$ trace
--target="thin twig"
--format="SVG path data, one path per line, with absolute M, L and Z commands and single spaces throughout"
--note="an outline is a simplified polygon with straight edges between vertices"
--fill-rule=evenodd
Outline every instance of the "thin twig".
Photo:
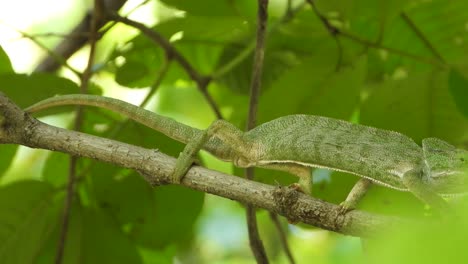
M 66 39 L 62 40 L 54 49 L 55 53 L 60 56 L 61 60 L 68 60 L 71 56 L 88 42 L 89 37 L 85 36 L 81 38 Z M 57 63 L 56 58 L 50 56 L 42 60 L 39 64 L 34 71 L 39 72 L 53 72 L 57 70 L 61 65 Z M 76 35 L 89 30 L 93 15 L 89 11 L 78 24 L 71 30 L 70 35 Z M 106 4 L 105 8 L 112 11 L 116 11 L 122 7 L 127 0 L 106 0 L 105 3 Z M 107 23 L 105 19 L 98 21 L 97 28 L 99 28 Z
M 67 193 L 65 199 L 64 212 L 63 212 L 60 235 L 55 262 L 57 264 L 61 264 L 63 261 L 63 257 L 68 229 L 72 202 L 74 195 L 74 188 L 77 170 L 78 157 L 74 155 L 70 155 L 70 162 L 68 174 Z M 102 11 L 103 6 L 101 0 L 95 0 L 95 5 L 93 15 L 90 26 L 90 32 L 89 36 L 90 48 L 87 67 L 81 76 L 81 80 L 80 93 L 87 93 L 90 79 L 92 75 L 92 66 L 94 61 L 97 38 L 97 22 Z M 80 131 L 83 123 L 83 108 L 78 106 L 74 124 L 74 130 Z
M 171 58 L 167 58 L 163 63 L 160 70 L 157 72 L 155 80 L 152 85 L 151 84 L 150 90 L 143 100 L 138 106 L 142 108 L 144 108 L 158 89 L 159 88 L 167 73 L 171 62 L 172 60 Z M 112 127 L 114 127 L 114 128 L 110 134 L 108 136 L 109 138 L 113 138 L 128 124 L 129 120 L 128 119 L 123 122 L 121 122 L 117 125 Z
M 338 51 L 338 56 L 337 63 L 334 71 L 338 71 L 342 63 L 343 57 L 343 49 L 339 37 L 338 39 L 338 35 L 341 31 L 330 23 L 329 22 L 326 17 L 319 12 L 313 0 L 306 0 L 311 6 L 313 11 L 317 17 L 318 17 L 329 33 L 333 38 L 335 41 L 337 45 Z
M 72 72 L 79 78 L 81 78 L 81 73 L 77 70 L 72 67 L 58 54 L 51 50 L 39 41 L 37 39 L 36 35 L 30 34 L 24 31 L 18 29 L 0 20 L 0 24 L 1 23 L 6 26 L 17 32 L 21 35 L 22 38 L 26 38 L 30 40 L 39 47 L 43 50 L 51 57 L 59 63 L 59 64 L 68 69 Z
M 212 73 L 211 77 L 216 80 L 220 78 L 226 74 L 231 71 L 242 62 L 249 57 L 249 56 L 254 50 L 257 42 L 253 40 L 247 44 L 244 49 L 240 52 L 231 60 L 225 64 L 221 66 Z M 297 13 L 304 7 L 304 3 L 293 8 L 285 13 L 284 16 L 275 23 L 272 24 L 267 30 L 266 34 L 269 34 L 275 30 L 281 25 L 286 23 L 290 21 L 294 16 Z
M 275 226 L 278 231 L 278 232 L 280 239 L 281 244 L 289 261 L 291 264 L 295 264 L 295 261 L 289 246 L 286 234 L 282 225 L 281 224 L 277 214 L 270 212 L 269 214 L 271 219 Z
M 365 46 L 370 48 L 374 48 L 384 50 L 389 52 L 395 54 L 415 60 L 426 64 L 430 64 L 435 66 L 444 67 L 444 63 L 428 58 L 421 56 L 416 55 L 405 51 L 389 47 L 380 44 L 380 40 L 377 42 L 373 42 L 343 31 L 329 23 L 328 19 L 322 14 L 318 10 L 313 0 L 306 0 L 311 6 L 314 13 L 318 16 L 320 20 L 328 31 L 332 36 L 339 36 L 350 39 Z
M 416 25 L 411 19 L 404 11 L 400 15 L 403 19 L 408 25 L 415 34 L 421 39 L 424 44 L 439 61 L 445 64 L 445 60 L 442 56 L 430 42 L 426 37 L 424 34 Z
M 337 35 L 340 33 L 340 30 L 336 27 L 332 25 L 324 15 L 319 12 L 313 0 L 306 0 L 310 5 L 311 6 L 313 11 L 320 20 L 330 34 L 335 37 Z
M 165 77 L 167 73 L 172 60 L 171 58 L 168 58 L 163 61 L 161 68 L 158 72 L 155 79 L 150 88 L 150 90 L 144 99 L 139 105 L 139 107 L 145 107 L 151 98 L 156 92 L 160 86 Z
M 258 0 L 257 30 L 255 51 L 252 76 L 250 88 L 250 97 L 248 119 L 246 129 L 247 131 L 255 127 L 256 123 L 256 118 L 261 85 L 265 47 L 265 38 L 268 14 L 267 12 L 268 0 Z M 258 231 L 256 215 L 256 210 L 254 206 L 248 205 L 246 209 L 246 213 L 250 247 L 256 259 L 257 263 L 269 263 L 263 244 Z M 254 177 L 254 172 L 253 168 L 248 168 L 245 170 L 247 179 L 252 180 Z
M 155 80 L 150 87 L 150 90 L 143 100 L 138 106 L 143 108 L 147 105 L 154 94 L 156 93 L 168 71 L 172 59 L 166 57 L 159 71 L 157 72 Z M 109 138 L 115 138 L 129 122 L 128 118 L 127 120 L 121 121 L 116 121 L 109 126 L 112 128 L 106 137 Z M 83 179 L 96 163 L 97 162 L 91 162 L 81 170 L 81 173 L 76 176 L 75 182 L 78 182 Z M 107 118 L 111 119 L 113 118 L 107 115 Z
M 49 33 L 42 33 L 31 35 L 34 42 L 46 51 L 50 56 L 46 58 L 36 67 L 35 71 L 43 71 L 48 72 L 55 71 L 60 66 L 66 66 L 63 62 L 65 61 L 85 44 L 89 38 L 88 32 L 84 32 L 88 30 L 92 15 L 91 13 L 88 13 L 76 27 L 70 33 L 64 34 L 51 32 Z M 41 37 L 58 37 L 65 38 L 55 47 L 55 51 L 51 51 L 46 47 L 37 42 L 35 39 Z M 98 28 L 103 27 L 99 30 L 98 39 L 102 38 L 108 30 L 109 31 L 117 22 L 108 23 L 104 20 L 98 22 Z M 105 7 L 114 11 L 118 10 L 124 4 L 125 0 L 111 0 L 106 2 L 107 6 Z M 150 0 L 146 0 L 130 10 L 127 14 L 128 15 L 147 3 Z
M 108 14 L 110 20 L 122 23 L 135 28 L 139 30 L 151 40 L 157 44 L 164 50 L 167 55 L 177 61 L 189 76 L 197 85 L 198 88 L 201 92 L 214 112 L 217 118 L 219 119 L 223 118 L 220 111 L 214 100 L 208 92 L 207 87 L 211 80 L 211 76 L 205 76 L 199 73 L 179 51 L 165 38 L 157 32 L 153 30 L 145 25 L 139 22 L 130 19 L 126 17 L 122 17 L 115 13 Z
M 192 80 L 193 80 L 198 84 L 204 83 L 208 77 L 203 76 L 194 68 L 191 65 L 185 57 L 175 49 L 170 42 L 157 32 L 153 30 L 145 25 L 139 22 L 130 19 L 126 17 L 119 16 L 119 15 L 114 13 L 109 15 L 112 20 L 122 23 L 135 28 L 141 31 L 145 35 L 152 40 L 162 48 L 168 55 L 173 57 L 181 66 L 185 70 Z
M 441 67 L 441 66 L 445 66 L 439 62 L 432 59 L 421 56 L 420 56 L 397 49 L 385 46 L 366 40 L 354 35 L 344 32 L 340 31 L 339 35 L 355 41 L 368 47 L 384 50 L 394 54 L 400 55 L 400 56 L 409 58 L 423 63 Z

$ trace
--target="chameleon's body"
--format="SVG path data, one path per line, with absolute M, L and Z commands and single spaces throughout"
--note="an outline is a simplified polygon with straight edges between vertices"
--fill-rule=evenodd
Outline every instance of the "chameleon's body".
M 395 189 L 412 192 L 419 198 L 433 206 L 441 208 L 445 207 L 445 202 L 437 194 L 447 195 L 465 193 L 468 183 L 468 151 L 455 148 L 442 140 L 431 138 L 423 140 L 422 148 L 407 136 L 394 132 L 365 126 L 325 117 L 306 115 L 292 115 L 279 118 L 263 124 L 245 133 L 226 121 L 218 120 L 206 131 L 196 129 L 117 99 L 88 95 L 66 95 L 46 99 L 26 109 L 29 113 L 60 105 L 88 105 L 100 107 L 120 113 L 134 120 L 188 145 L 179 158 L 174 177 L 180 179 L 187 171 L 195 155 L 201 147 L 222 160 L 232 161 L 238 167 L 262 167 L 287 171 L 300 177 L 299 183 L 304 192 L 310 193 L 311 179 L 310 167 L 318 167 L 355 174 L 364 178 L 353 189 L 344 205 L 345 209 L 353 208 L 371 182 Z

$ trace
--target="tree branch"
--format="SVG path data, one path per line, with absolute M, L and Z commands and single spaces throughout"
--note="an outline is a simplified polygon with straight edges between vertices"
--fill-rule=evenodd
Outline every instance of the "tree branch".
M 276 187 L 211 170 L 198 166 L 194 166 L 183 179 L 181 184 L 192 189 L 201 191 L 234 200 L 276 213 L 296 222 L 301 222 L 324 229 L 348 235 L 364 237 L 371 237 L 379 231 L 389 228 L 411 223 L 412 221 L 396 217 L 378 215 L 358 210 L 354 210 L 342 216 L 339 212 L 339 206 L 313 198 L 286 187 Z M 30 147 L 50 150 L 93 159 L 138 171 L 153 186 L 171 183 L 171 176 L 176 159 L 168 156 L 153 149 L 148 149 L 108 139 L 55 127 L 43 123 L 31 117 L 12 102 L 2 93 L 0 93 L 0 144 L 18 144 Z
M 208 84 L 211 82 L 212 78 L 209 76 L 205 76 L 199 73 L 179 51 L 165 38 L 157 32 L 153 30 L 145 25 L 141 23 L 127 18 L 119 15 L 115 13 L 108 13 L 108 18 L 114 21 L 122 23 L 137 29 L 143 34 L 162 48 L 168 57 L 178 62 L 180 65 L 194 82 L 196 83 L 198 88 L 203 95 L 214 112 L 218 120 L 223 118 L 220 111 L 214 100 L 208 92 L 207 89 Z
M 400 15 L 405 22 L 411 29 L 421 40 L 424 44 L 430 51 L 442 64 L 446 63 L 443 57 L 431 43 L 427 37 L 424 34 L 417 26 L 408 15 L 404 12 L 403 11 Z

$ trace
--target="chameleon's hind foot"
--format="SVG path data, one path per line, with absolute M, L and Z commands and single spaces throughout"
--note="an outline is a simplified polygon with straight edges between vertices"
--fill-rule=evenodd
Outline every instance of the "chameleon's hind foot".
M 355 205 L 354 205 L 348 201 L 344 201 L 339 204 L 338 214 L 339 213 L 340 215 L 344 215 L 350 211 L 354 210 L 355 209 Z
M 180 183 L 183 178 L 192 165 L 196 160 L 196 156 L 198 152 L 205 143 L 208 137 L 207 133 L 204 132 L 197 135 L 192 141 L 188 143 L 184 149 L 180 154 L 178 158 L 173 172 L 171 176 L 171 182 L 176 184 Z
M 310 175 L 307 175 L 307 177 L 300 177 L 298 183 L 294 183 L 289 186 L 297 191 L 301 192 L 310 196 L 312 192 L 312 188 L 311 179 Z
M 290 184 L 288 187 L 294 190 L 305 194 L 310 196 L 311 195 L 311 191 L 309 187 L 308 189 L 308 186 L 304 186 L 299 183 L 292 183 L 294 184 Z
M 353 187 L 346 199 L 346 200 L 341 203 L 340 204 L 339 215 L 343 215 L 352 210 L 354 210 L 359 202 L 365 194 L 371 185 L 372 183 L 371 181 L 365 178 L 361 178 Z
M 173 172 L 171 176 L 171 183 L 175 183 L 176 184 L 180 183 L 183 178 L 192 165 L 193 163 L 193 158 L 192 158 L 188 155 L 187 155 L 183 152 L 182 151 L 179 157 L 176 162 L 176 165 Z
M 288 186 L 288 187 L 294 190 L 302 193 L 307 194 L 305 190 L 304 192 L 304 188 L 298 183 L 293 183 Z

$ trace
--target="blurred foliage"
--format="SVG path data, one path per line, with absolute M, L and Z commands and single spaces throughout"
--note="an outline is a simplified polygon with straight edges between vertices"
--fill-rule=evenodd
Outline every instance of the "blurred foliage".
M 270 3 L 269 27 L 258 119 L 262 123 L 284 115 L 300 113 L 326 116 L 401 132 L 411 137 L 418 143 L 425 137 L 437 137 L 463 148 L 468 148 L 468 1 L 372 0 L 333 1 L 315 0 L 318 11 L 342 33 L 331 34 L 310 6 L 300 1 L 275 0 Z M 242 207 L 178 186 L 151 187 L 135 172 L 80 158 L 78 169 L 78 184 L 72 211 L 64 263 L 171 263 L 175 258 L 184 263 L 253 263 L 244 231 L 229 235 L 227 231 L 243 220 Z M 245 122 L 255 39 L 256 1 L 205 0 L 201 1 L 159 0 L 158 6 L 170 11 L 157 21 L 158 11 L 149 8 L 157 22 L 152 28 L 167 38 L 199 73 L 215 76 L 208 89 L 225 118 L 242 129 Z M 38 162 L 33 155 L 16 155 L 18 146 L 2 145 L 0 149 L 0 176 L 8 174 L 9 180 L 0 183 L 0 263 L 50 263 L 54 260 L 60 229 L 59 221 L 65 192 L 69 157 L 60 153 L 52 153 L 43 159 L 41 175 L 15 181 L 12 175 L 36 175 L 27 162 Z M 434 227 L 419 226 L 395 231 L 365 242 L 369 247 L 368 256 L 363 256 L 358 240 L 302 227 L 288 226 L 292 250 L 298 263 L 386 263 L 462 263 L 468 261 L 464 248 L 468 241 L 467 216 L 460 212 L 460 222 Z M 141 33 L 103 48 L 106 54 L 98 54 L 100 68 L 93 80 L 91 92 L 112 94 L 118 85 L 137 91 L 152 86 L 165 62 L 170 67 L 148 108 L 199 128 L 206 128 L 215 116 L 194 82 L 177 62 L 168 60 L 163 50 Z M 28 75 L 14 72 L 9 56 L 0 47 L 0 90 L 22 107 L 56 94 L 77 93 L 79 85 L 59 74 L 35 73 Z M 128 122 L 122 117 L 103 110 L 90 108 L 85 111 L 84 132 L 150 148 L 175 156 L 183 149 L 183 145 L 143 126 Z M 361 209 L 383 214 L 423 218 L 429 211 L 410 194 L 374 186 L 360 205 Z M 314 196 L 335 203 L 343 201 L 357 178 L 347 174 L 315 170 Z M 259 222 L 272 263 L 287 263 L 269 218 L 262 211 Z M 271 184 L 289 184 L 297 179 L 281 172 L 258 169 L 257 180 Z M 204 153 L 201 157 L 207 167 L 230 171 L 230 165 L 215 161 Z M 110 34 L 119 34 L 120 27 L 110 29 Z M 236 168 L 233 173 L 241 176 L 243 171 Z M 70 112 L 73 107 L 58 110 Z

